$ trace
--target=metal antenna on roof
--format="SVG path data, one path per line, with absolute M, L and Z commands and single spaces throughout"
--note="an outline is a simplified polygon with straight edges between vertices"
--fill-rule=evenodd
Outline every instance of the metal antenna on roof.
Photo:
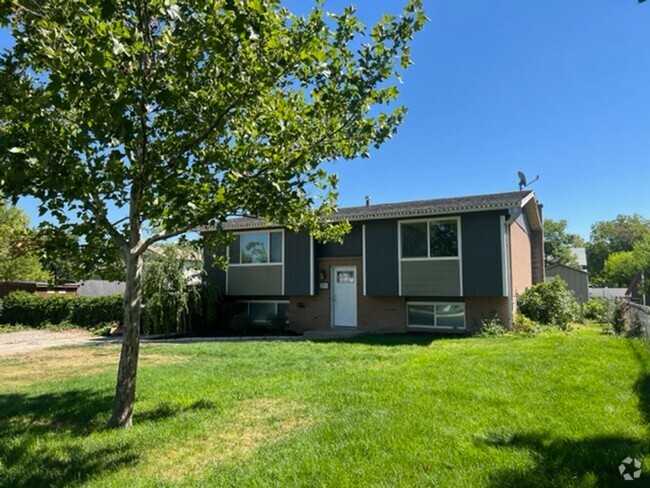
M 522 171 L 518 171 L 519 183 L 519 189 L 522 190 L 536 181 L 540 178 L 538 174 L 532 181 L 528 182 L 525 175 Z

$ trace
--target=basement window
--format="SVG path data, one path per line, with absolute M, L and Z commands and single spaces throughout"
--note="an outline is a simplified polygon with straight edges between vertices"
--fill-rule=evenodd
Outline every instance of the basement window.
M 444 329 L 452 330 L 456 329 L 460 330 L 465 329 L 465 305 L 461 303 L 412 302 L 407 303 L 407 323 L 408 327 L 421 328 Z

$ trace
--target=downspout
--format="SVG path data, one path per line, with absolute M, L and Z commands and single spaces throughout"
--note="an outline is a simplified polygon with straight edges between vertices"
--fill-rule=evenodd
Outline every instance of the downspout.
M 514 298 L 512 280 L 512 253 L 510 239 L 510 226 L 522 215 L 523 209 L 518 206 L 516 207 L 511 207 L 508 212 L 509 216 L 507 220 L 503 216 L 504 227 L 502 231 L 504 238 L 503 248 L 504 270 L 504 287 L 508 301 L 508 305 L 507 309 L 508 313 L 508 329 L 512 329 L 514 325 L 513 311 L 516 304 Z

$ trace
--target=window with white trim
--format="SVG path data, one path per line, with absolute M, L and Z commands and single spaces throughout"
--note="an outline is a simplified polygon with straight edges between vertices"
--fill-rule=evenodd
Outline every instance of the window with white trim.
M 257 264 L 282 263 L 283 259 L 283 235 L 282 231 L 265 231 L 261 232 L 250 232 L 238 234 L 235 237 L 229 248 L 229 260 L 230 264 Z
M 451 329 L 465 329 L 465 307 L 464 303 L 446 303 L 424 302 L 409 302 L 407 305 L 407 323 L 408 327 Z
M 459 255 L 459 234 L 458 230 L 459 220 L 455 219 L 439 219 L 426 221 L 404 222 L 400 223 L 401 235 L 401 257 L 407 259 L 457 258 Z

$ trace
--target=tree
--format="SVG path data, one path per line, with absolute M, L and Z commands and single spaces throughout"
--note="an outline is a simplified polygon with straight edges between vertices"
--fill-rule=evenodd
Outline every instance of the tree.
M 35 251 L 35 234 L 29 227 L 29 219 L 22 209 L 4 202 L 0 202 L 0 280 L 39 281 L 50 281 L 50 274 L 41 268 L 38 255 Z
M 544 219 L 544 239 L 545 267 L 555 264 L 559 264 L 576 267 L 579 265 L 576 257 L 571 250 L 572 247 L 583 247 L 584 241 L 579 235 L 566 232 L 567 224 L 566 220 L 555 221 L 551 219 Z
M 605 261 L 603 274 L 605 282 L 608 286 L 617 287 L 628 287 L 635 273 L 640 270 L 640 263 L 636 254 L 632 251 L 622 251 L 610 254 Z
M 164 333 L 187 332 L 186 328 L 189 316 L 192 310 L 197 310 L 200 305 L 201 266 L 188 264 L 188 257 L 194 258 L 197 252 L 186 246 L 175 244 L 157 248 L 155 252 L 148 252 L 144 258 L 143 273 L 143 298 L 145 305 L 143 328 L 147 333 Z
M 53 282 L 57 284 L 94 278 L 118 281 L 122 280 L 124 275 L 124 266 L 118 249 L 110 239 L 106 239 L 105 234 L 97 232 L 80 237 L 63 228 L 54 226 L 44 221 L 37 229 L 38 243 L 41 265 L 51 276 Z
M 252 215 L 307 231 L 321 239 L 339 239 L 350 225 L 329 223 L 323 217 L 335 211 L 337 178 L 324 169 L 321 163 L 364 156 L 390 138 L 404 118 L 406 109 L 395 105 L 399 73 L 410 65 L 410 39 L 426 22 L 421 0 L 409 0 L 401 16 L 386 15 L 367 32 L 351 6 L 338 15 L 326 13 L 320 0 L 304 17 L 292 14 L 277 0 L 73 0 L 65 2 L 27 0 L 1 3 L 0 20 L 11 28 L 16 44 L 0 59 L 0 186 L 9 196 L 32 195 L 41 201 L 41 208 L 80 234 L 101 233 L 112 240 L 125 265 L 124 336 L 110 426 L 131 425 L 136 382 L 142 291 L 142 255 L 150 245 L 204 225 L 216 226 L 232 215 Z
M 616 252 L 631 251 L 636 243 L 640 241 L 650 234 L 650 221 L 641 217 L 640 215 L 618 215 L 615 220 L 595 222 L 592 226 L 590 241 L 587 246 L 588 271 L 594 278 L 604 277 L 604 266 L 608 256 Z M 605 285 L 613 286 L 605 282 Z

